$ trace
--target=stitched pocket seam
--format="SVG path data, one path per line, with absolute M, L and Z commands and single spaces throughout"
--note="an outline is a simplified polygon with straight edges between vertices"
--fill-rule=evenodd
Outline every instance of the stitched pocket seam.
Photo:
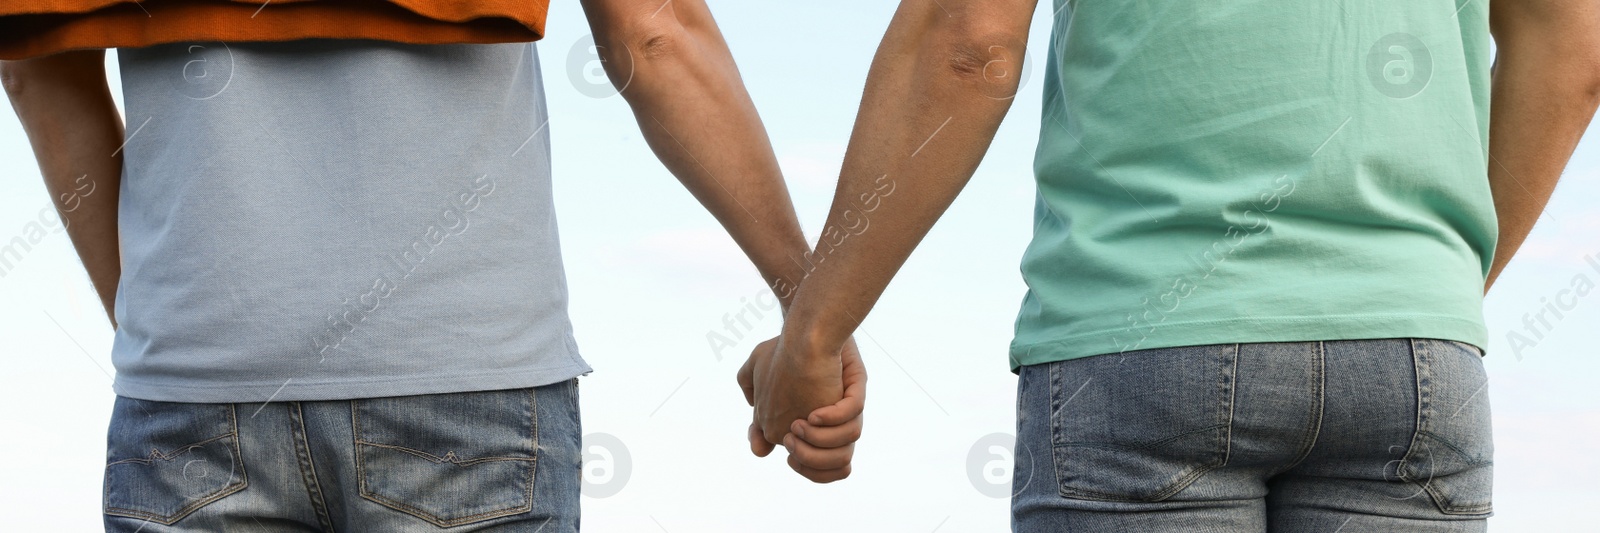
M 1064 474 L 1060 453 L 1051 453 L 1060 494 L 1065 497 L 1113 502 L 1145 502 L 1162 501 L 1180 492 L 1207 473 L 1227 464 L 1231 456 L 1231 427 L 1235 400 L 1239 344 L 1221 345 L 1215 362 L 1219 371 L 1215 391 L 1221 402 L 1217 407 L 1217 424 L 1130 446 L 1099 442 L 1059 442 L 1058 438 L 1062 430 L 1059 421 L 1064 403 L 1060 399 L 1062 377 L 1059 366 L 1066 361 L 1051 363 L 1050 385 L 1051 403 L 1050 419 L 1053 448 L 1058 451 L 1064 448 L 1092 448 L 1116 451 L 1140 451 L 1183 438 L 1208 432 L 1216 432 L 1214 459 L 1179 470 L 1172 480 L 1151 496 L 1143 498 L 1067 486 L 1061 480 Z
M 357 439 L 354 444 L 365 446 L 395 450 L 409 454 L 437 464 L 443 464 L 447 463 L 465 467 L 482 463 L 504 461 L 520 461 L 533 462 L 537 459 L 531 457 L 494 456 L 476 457 L 471 459 L 463 460 L 452 452 L 447 453 L 446 456 L 442 457 L 412 448 L 402 446 L 378 443 Z
M 530 388 L 522 392 L 528 395 L 530 424 L 528 448 L 534 451 L 534 457 L 488 456 L 461 462 L 447 461 L 438 456 L 403 446 L 376 443 L 359 438 L 362 433 L 358 409 L 358 399 L 350 402 L 355 449 L 355 462 L 358 491 L 361 498 L 410 515 L 440 527 L 453 527 L 486 520 L 529 512 L 533 508 L 537 469 L 539 426 L 537 418 L 538 402 L 535 390 Z M 362 446 L 390 449 L 409 454 L 439 464 L 449 462 L 463 467 L 488 462 L 516 461 L 529 463 L 527 480 L 521 505 L 446 519 L 421 508 L 377 494 L 368 487 L 364 455 L 361 451 Z
M 1492 512 L 1492 501 L 1479 505 L 1456 505 L 1452 498 L 1436 486 L 1432 477 L 1419 483 L 1411 473 L 1411 467 L 1421 449 L 1426 448 L 1421 444 L 1424 438 L 1448 448 L 1466 459 L 1472 457 L 1459 447 L 1436 433 L 1429 422 L 1433 412 L 1433 394 L 1434 378 L 1431 364 L 1434 353 L 1426 346 L 1427 339 L 1409 339 L 1414 361 L 1417 389 L 1417 398 L 1416 428 L 1409 449 L 1397 467 L 1397 472 L 1404 481 L 1419 485 L 1420 489 L 1427 492 L 1435 506 L 1441 513 L 1449 515 L 1474 515 Z M 1476 467 L 1492 464 L 1492 461 L 1467 461 L 1469 465 Z M 1453 341 L 1441 341 L 1471 348 L 1476 352 L 1476 347 Z M 1430 465 L 1436 460 L 1429 455 Z
M 161 459 L 167 461 L 187 454 L 197 447 L 226 439 L 232 439 L 228 448 L 230 459 L 237 468 L 239 480 L 223 486 L 168 515 L 163 515 L 147 511 L 115 506 L 110 503 L 110 484 L 103 488 L 103 500 L 105 504 L 102 511 L 105 515 L 141 519 L 164 525 L 171 525 L 197 511 L 204 506 L 241 491 L 248 487 L 248 478 L 239 445 L 236 406 L 232 404 L 226 404 L 229 426 L 229 432 L 191 444 L 182 446 L 183 451 L 172 455 L 159 454 Z M 154 463 L 151 459 L 131 458 L 108 463 L 106 467 L 128 464 L 150 465 Z

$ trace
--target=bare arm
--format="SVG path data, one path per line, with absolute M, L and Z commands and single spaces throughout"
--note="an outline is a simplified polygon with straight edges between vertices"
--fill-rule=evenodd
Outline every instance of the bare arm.
M 792 460 L 814 468 L 848 471 L 850 448 L 814 448 L 818 413 L 796 423 L 797 419 L 837 398 L 838 373 L 849 366 L 840 351 L 909 255 L 970 179 L 987 150 L 1016 92 L 1035 0 L 903 0 L 874 58 L 832 207 L 819 243 L 806 262 L 812 271 L 800 288 L 777 342 L 757 348 L 740 379 L 754 392 L 758 432 L 752 433 L 752 447 L 761 452 L 760 439 L 789 446 Z M 805 434 L 803 443 L 785 436 L 798 429 Z
M 802 287 L 785 333 L 819 346 L 835 346 L 849 335 L 871 309 L 895 273 L 975 173 L 1016 93 L 1035 0 L 947 1 L 909 0 L 902 2 L 874 59 L 830 214 L 812 258 L 815 269 Z
M 107 86 L 103 50 L 67 52 L 33 59 L 0 62 L 0 78 L 31 144 L 47 187 L 70 237 L 109 318 L 115 328 L 114 301 L 120 273 L 120 254 L 117 223 L 117 205 L 122 161 L 119 149 L 123 140 L 123 123 Z
M 803 274 L 797 257 L 809 250 L 792 205 L 766 131 L 743 84 L 730 51 L 703 0 L 676 0 L 664 4 L 657 0 L 586 0 L 582 1 L 607 73 L 634 111 L 644 137 L 660 160 L 726 229 L 758 269 L 786 309 Z
M 801 259 L 810 249 L 800 228 L 765 130 L 741 79 L 729 50 L 704 0 L 584 0 L 583 4 L 609 78 L 632 107 L 645 138 L 660 160 L 726 229 L 758 268 L 786 312 L 805 273 Z M 853 348 L 841 357 L 855 365 L 843 365 L 832 373 L 826 418 L 818 418 L 818 441 L 834 447 L 836 438 L 860 433 L 861 396 L 866 375 Z M 848 469 L 823 472 L 792 460 L 789 466 L 816 482 L 832 481 L 848 475 Z M 754 450 L 765 456 L 771 445 Z M 754 401 L 749 388 L 745 388 L 747 400 Z
M 1498 246 L 1486 285 L 1486 292 L 1527 237 L 1547 203 L 1561 174 L 1600 103 L 1600 4 L 1590 0 L 1496 0 L 1491 3 L 1491 26 L 1498 48 L 1492 90 L 1489 177 L 1499 224 Z

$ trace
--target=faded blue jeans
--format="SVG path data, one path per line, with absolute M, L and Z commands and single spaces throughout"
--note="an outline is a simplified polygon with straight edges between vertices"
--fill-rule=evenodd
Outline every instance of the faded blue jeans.
M 578 531 L 581 452 L 581 432 L 575 379 L 537 388 L 351 400 L 233 404 L 170 403 L 117 397 L 110 428 L 104 499 L 105 527 L 110 532 L 437 532 L 519 532 L 564 533 Z
M 1491 508 L 1492 443 L 1486 377 L 1478 348 L 1449 340 L 1390 339 L 1291 343 L 1234 344 L 1145 350 L 1022 367 L 1018 392 L 1018 433 L 1013 482 L 1013 531 L 1020 532 L 1348 533 L 1361 532 L 1455 533 L 1484 531 Z

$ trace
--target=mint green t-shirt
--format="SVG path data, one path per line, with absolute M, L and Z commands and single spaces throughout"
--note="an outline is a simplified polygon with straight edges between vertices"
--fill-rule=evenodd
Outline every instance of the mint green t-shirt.
M 1035 169 L 1038 183 L 1035 234 L 1021 264 L 1027 287 L 1010 356 L 1011 367 L 1143 349 L 1210 344 L 1420 337 L 1487 345 L 1481 298 L 1498 231 L 1487 177 L 1490 50 L 1486 2 L 1466 0 L 1281 0 L 1202 2 L 1179 0 L 1057 0 Z

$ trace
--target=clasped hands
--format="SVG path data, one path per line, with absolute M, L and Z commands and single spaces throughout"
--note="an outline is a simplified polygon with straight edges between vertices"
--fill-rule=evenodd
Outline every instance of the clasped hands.
M 842 343 L 819 342 L 787 330 L 784 334 L 759 344 L 739 371 L 737 378 L 747 401 L 755 409 L 748 434 L 752 453 L 764 458 L 779 444 L 788 451 L 788 466 L 814 483 L 827 483 L 843 479 L 850 474 L 855 442 L 861 437 L 866 375 L 856 343 L 848 338 Z

